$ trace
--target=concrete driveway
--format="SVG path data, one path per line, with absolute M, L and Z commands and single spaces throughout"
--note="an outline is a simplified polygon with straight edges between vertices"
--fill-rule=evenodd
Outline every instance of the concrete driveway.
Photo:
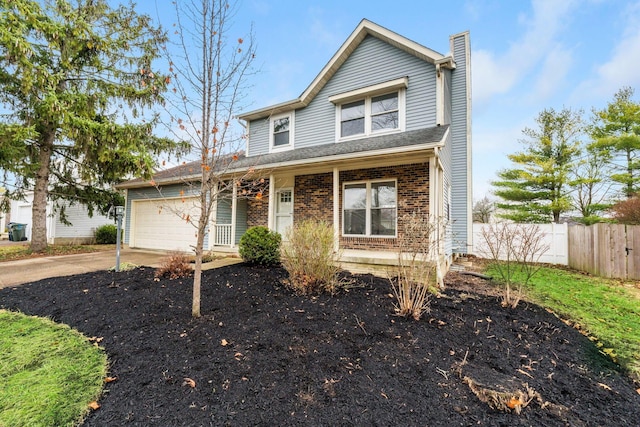
M 114 267 L 116 262 L 115 250 L 80 254 L 25 259 L 16 261 L 0 262 L 0 288 L 19 285 L 53 277 L 73 275 L 102 270 L 107 270 Z M 126 262 L 141 266 L 159 267 L 167 254 L 163 252 L 148 251 L 136 249 L 122 248 L 120 256 L 121 264 Z M 240 262 L 240 258 L 222 258 L 210 263 L 204 264 L 202 269 L 208 269 Z

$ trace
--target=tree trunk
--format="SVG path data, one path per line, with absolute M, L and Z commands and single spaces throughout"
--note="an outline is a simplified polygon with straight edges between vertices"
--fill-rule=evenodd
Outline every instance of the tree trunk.
M 196 253 L 194 271 L 193 288 L 192 311 L 192 315 L 195 319 L 201 316 L 201 289 L 202 267 L 202 249 L 200 249 L 200 255 L 197 255 L 197 250 Z
M 207 199 L 206 192 L 201 191 L 200 198 L 200 217 L 198 221 L 197 240 L 195 250 L 195 260 L 193 286 L 192 311 L 192 316 L 196 318 L 201 317 L 201 290 L 202 268 L 202 261 L 204 241 L 209 215 L 208 216 L 209 210 L 207 204 L 206 205 Z
M 46 210 L 48 201 L 48 190 L 52 149 L 55 136 L 55 131 L 51 132 L 43 133 L 40 142 L 40 147 L 38 153 L 38 168 L 36 176 L 32 206 L 32 228 L 30 249 L 34 252 L 42 252 L 46 250 L 48 245 L 46 224 L 47 214 Z

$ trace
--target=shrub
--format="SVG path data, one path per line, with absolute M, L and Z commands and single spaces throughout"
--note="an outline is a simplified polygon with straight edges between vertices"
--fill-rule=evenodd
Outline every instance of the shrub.
M 166 277 L 170 279 L 176 279 L 190 276 L 193 271 L 188 255 L 181 252 L 171 252 L 163 261 L 160 267 L 155 272 L 154 277 L 157 279 L 162 277 Z
M 325 291 L 333 293 L 340 287 L 344 285 L 338 277 L 339 268 L 334 261 L 334 253 L 333 246 L 334 242 L 333 227 L 324 221 L 305 220 L 289 229 L 286 234 L 287 240 L 282 249 L 282 264 L 289 274 L 288 285 L 298 292 L 305 294 L 310 294 Z
M 502 305 L 516 308 L 523 295 L 523 287 L 527 285 L 533 275 L 540 269 L 539 260 L 544 253 L 549 250 L 549 245 L 545 243 L 544 234 L 537 224 L 525 224 L 500 222 L 493 224 L 489 224 L 482 229 L 481 238 L 480 254 L 493 261 L 493 267 L 501 280 L 505 285 Z M 523 279 L 520 283 L 514 284 L 514 277 L 518 275 L 522 275 Z
M 217 257 L 211 252 L 203 252 L 202 257 L 202 263 L 208 263 L 213 261 L 217 259 Z M 195 262 L 195 255 L 191 255 L 189 258 L 189 262 L 192 264 L 196 263 Z
M 270 230 L 266 227 L 262 226 L 256 226 L 248 229 L 241 238 L 239 246 L 239 254 L 245 262 L 266 266 L 272 266 L 280 263 L 280 251 L 281 237 L 279 233 Z
M 106 224 L 99 227 L 95 230 L 95 239 L 97 244 L 115 244 L 117 239 L 117 226 L 113 224 Z
M 438 272 L 438 259 L 440 255 L 438 243 L 443 239 L 446 228 L 446 224 L 443 220 L 433 219 L 428 215 L 424 215 L 418 210 L 402 216 L 398 222 L 399 229 L 398 246 L 398 264 L 396 277 L 390 278 L 391 283 L 396 301 L 396 312 L 401 316 L 419 320 L 423 313 L 430 311 L 430 295 L 436 291 L 436 281 L 433 274 Z
M 617 203 L 611 207 L 611 211 L 615 219 L 619 222 L 623 224 L 636 225 L 640 224 L 640 193 L 636 194 L 636 195 L 625 200 Z

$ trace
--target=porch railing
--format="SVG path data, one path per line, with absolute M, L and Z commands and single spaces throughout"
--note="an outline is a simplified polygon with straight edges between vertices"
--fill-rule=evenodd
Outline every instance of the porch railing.
M 232 246 L 232 224 L 215 224 L 214 241 L 214 246 Z

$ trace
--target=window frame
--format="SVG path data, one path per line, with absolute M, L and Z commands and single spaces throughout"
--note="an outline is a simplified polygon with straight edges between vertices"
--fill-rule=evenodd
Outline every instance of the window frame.
M 335 105 L 335 141 L 339 142 L 353 140 L 373 136 L 406 131 L 406 93 L 408 86 L 408 77 L 403 77 L 397 79 L 335 95 L 329 97 L 329 101 Z M 372 99 L 376 97 L 393 94 L 397 93 L 398 104 L 397 109 L 398 119 L 398 127 L 391 129 L 372 130 L 372 117 L 381 113 L 372 115 Z M 364 119 L 364 132 L 343 137 L 341 132 L 342 126 L 342 106 L 354 103 L 359 101 L 364 101 L 365 112 Z
M 269 122 L 269 152 L 274 152 L 285 151 L 290 150 L 294 148 L 294 133 L 295 111 L 290 112 L 271 116 Z M 275 146 L 275 133 L 274 131 L 275 121 L 287 118 L 289 119 L 289 140 L 288 144 L 286 144 Z
M 380 179 L 364 180 L 343 182 L 342 185 L 341 232 L 343 237 L 378 238 L 397 238 L 398 234 L 398 182 L 397 178 L 382 178 Z M 394 228 L 394 235 L 372 234 L 372 210 L 381 208 L 372 208 L 372 184 L 380 183 L 393 182 L 395 190 L 395 204 L 393 209 L 395 209 Z M 365 184 L 365 234 L 348 234 L 345 232 L 346 220 L 345 209 L 346 203 L 346 187 L 349 185 L 360 185 Z

